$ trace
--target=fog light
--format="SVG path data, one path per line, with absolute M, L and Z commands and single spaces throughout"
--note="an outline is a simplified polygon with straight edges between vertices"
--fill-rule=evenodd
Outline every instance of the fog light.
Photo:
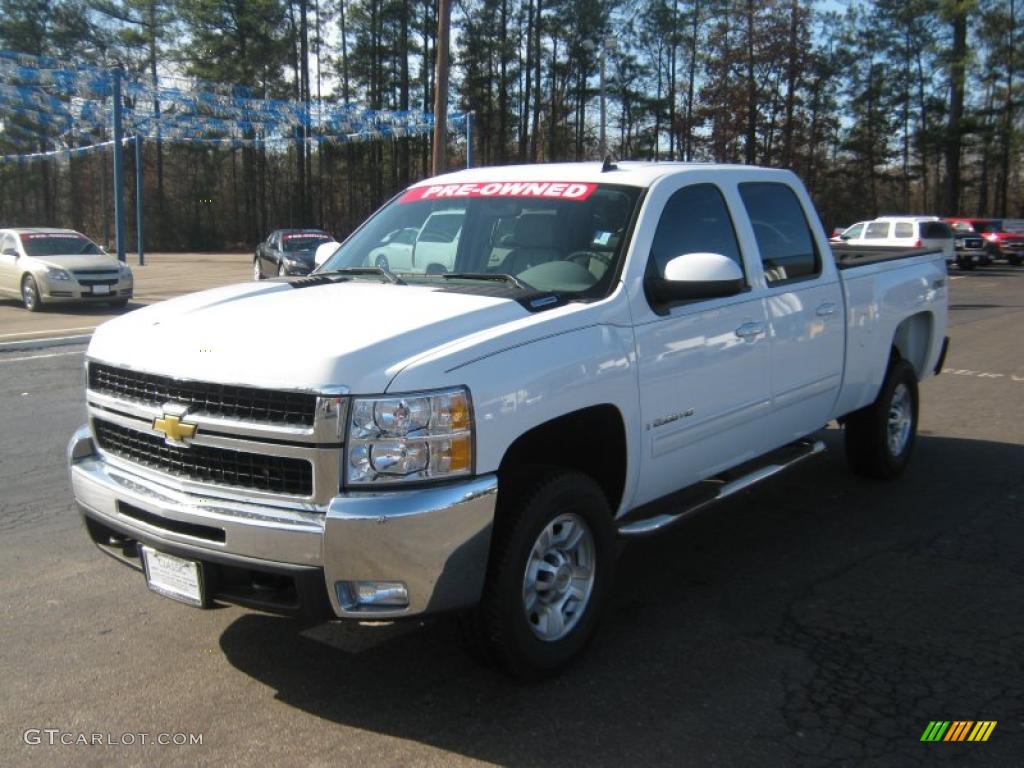
M 405 582 L 349 581 L 338 581 L 335 586 L 337 597 L 342 608 L 347 611 L 406 608 L 409 604 L 408 592 Z

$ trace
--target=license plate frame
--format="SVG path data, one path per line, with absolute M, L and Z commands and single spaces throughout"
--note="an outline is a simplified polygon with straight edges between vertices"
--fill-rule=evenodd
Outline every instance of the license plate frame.
M 163 596 L 199 608 L 207 606 L 202 564 L 198 561 L 183 558 L 160 551 L 147 546 L 140 547 L 148 588 Z

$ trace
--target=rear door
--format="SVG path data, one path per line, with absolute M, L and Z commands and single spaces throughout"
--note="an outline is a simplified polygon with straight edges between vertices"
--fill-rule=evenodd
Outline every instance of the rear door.
M 813 211 L 806 210 L 793 188 L 782 182 L 745 182 L 737 187 L 750 221 L 762 265 L 765 293 L 764 304 L 771 344 L 770 383 L 773 413 L 771 432 L 794 440 L 821 428 L 830 417 L 840 387 L 845 353 L 845 331 L 841 287 L 832 257 L 823 252 L 810 224 Z

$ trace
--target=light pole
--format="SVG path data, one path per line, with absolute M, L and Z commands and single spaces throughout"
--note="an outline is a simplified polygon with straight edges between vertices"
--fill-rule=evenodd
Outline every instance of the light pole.
M 606 88 L 606 60 L 607 54 L 616 51 L 616 42 L 614 38 L 608 37 L 601 42 L 598 52 L 599 62 L 599 107 L 600 111 L 599 128 L 599 159 L 603 161 L 607 156 L 607 139 L 606 135 L 607 121 Z M 590 40 L 584 42 L 584 46 L 589 52 L 598 47 Z
M 447 113 L 448 92 L 449 40 L 451 8 L 450 0 L 439 0 L 438 19 L 438 33 L 436 47 L 436 66 L 434 112 L 434 141 L 432 157 L 432 174 L 437 175 L 446 171 Z

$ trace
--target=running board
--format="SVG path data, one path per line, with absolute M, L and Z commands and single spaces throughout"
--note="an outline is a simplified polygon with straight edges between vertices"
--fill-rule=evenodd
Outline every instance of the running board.
M 734 478 L 704 481 L 703 485 L 713 484 L 717 490 L 689 505 L 671 512 L 667 512 L 632 521 L 623 521 L 618 528 L 618 534 L 623 537 L 639 537 L 658 532 L 687 517 L 715 503 L 733 495 L 775 475 L 808 458 L 822 453 L 827 449 L 821 440 L 799 441 L 768 455 L 773 458 L 782 451 L 789 453 L 784 459 L 774 459 Z

